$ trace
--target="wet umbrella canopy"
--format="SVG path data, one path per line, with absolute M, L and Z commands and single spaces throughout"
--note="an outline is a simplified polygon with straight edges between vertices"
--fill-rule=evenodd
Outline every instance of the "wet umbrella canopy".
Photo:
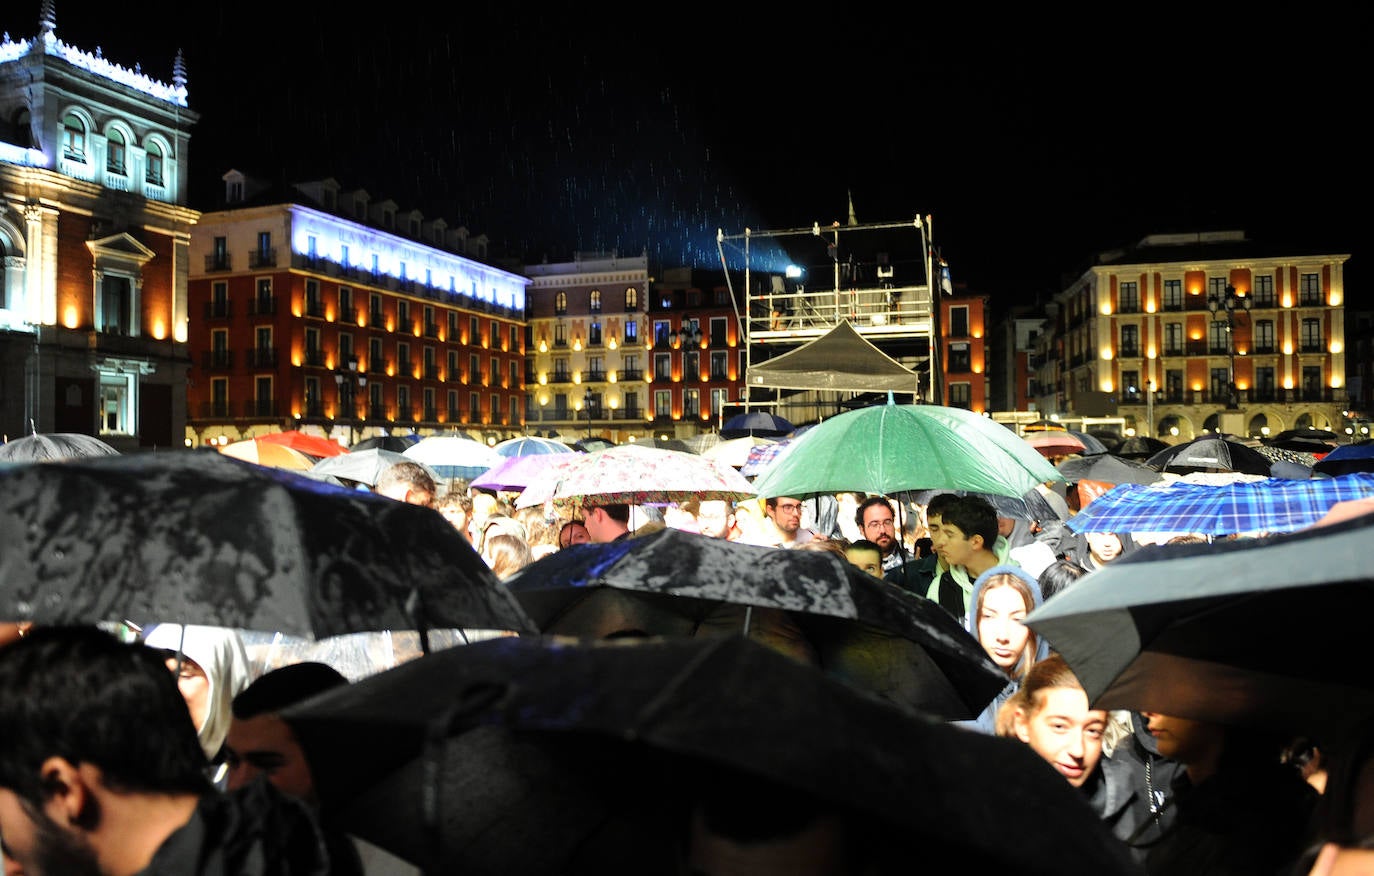
M 47 434 L 33 434 L 8 441 L 0 445 L 0 461 L 18 462 L 31 461 L 45 461 L 87 457 L 117 455 L 118 451 L 112 446 L 96 437 L 79 433 L 51 433 Z
M 885 698 L 944 718 L 959 719 L 975 716 L 1005 684 L 1005 676 L 995 669 L 978 643 L 950 615 L 933 603 L 867 575 L 835 554 L 750 546 L 669 529 L 650 535 L 606 545 L 577 545 L 540 559 L 505 582 L 542 632 L 598 638 L 629 633 L 680 636 L 750 635 Z
M 18 466 L 0 471 L 0 581 L 0 619 L 50 624 L 132 620 L 138 624 L 159 621 L 222 626 L 318 637 L 380 629 L 475 628 L 532 631 L 533 625 L 475 552 L 444 517 L 433 510 L 237 460 L 208 448 L 74 460 L 58 465 Z
M 761 497 L 789 496 L 802 497 L 825 492 L 860 491 L 883 495 L 922 489 L 963 490 L 1020 497 L 1039 484 L 1064 480 L 1047 460 L 1007 427 L 965 409 L 931 405 L 898 405 L 890 403 L 838 414 L 808 430 L 786 453 L 758 477 L 755 486 Z
M 1123 848 L 1078 793 L 1025 746 L 963 730 L 881 702 L 741 637 L 690 640 L 646 639 L 591 643 L 521 637 L 482 642 L 435 653 L 285 710 L 318 779 L 324 821 L 377 843 L 434 872 L 467 874 L 686 873 L 680 852 L 694 804 L 725 798 L 753 835 L 778 833 L 777 816 L 794 808 L 840 814 L 863 864 L 852 872 L 909 873 L 914 861 L 955 861 L 966 873 L 1132 873 Z

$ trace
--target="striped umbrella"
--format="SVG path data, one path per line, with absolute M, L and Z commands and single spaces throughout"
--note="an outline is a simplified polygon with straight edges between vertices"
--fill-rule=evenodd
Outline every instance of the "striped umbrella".
M 784 439 L 775 443 L 761 445 L 751 448 L 745 462 L 740 468 L 740 473 L 747 477 L 753 477 L 759 475 L 775 461 L 783 457 L 795 444 L 795 439 Z

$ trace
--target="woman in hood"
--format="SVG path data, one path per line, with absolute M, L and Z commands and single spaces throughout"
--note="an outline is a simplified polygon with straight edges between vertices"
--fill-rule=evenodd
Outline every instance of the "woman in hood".
M 211 779 L 222 788 L 227 777 L 227 770 L 224 766 L 222 750 L 232 719 L 232 699 L 252 681 L 250 666 L 245 647 L 237 630 L 217 627 L 171 624 L 159 624 L 145 635 L 144 644 L 165 651 L 169 668 L 178 673 L 178 683 L 197 731 L 198 738 L 210 764 Z
M 995 733 L 997 714 L 1002 705 L 1015 693 L 1035 662 L 1049 655 L 1048 644 L 1022 622 L 1043 601 L 1038 580 L 1026 570 L 1014 565 L 1004 564 L 988 569 L 976 579 L 971 592 L 968 627 L 992 660 L 1008 677 L 1007 685 L 977 718 L 961 725 L 989 734 Z

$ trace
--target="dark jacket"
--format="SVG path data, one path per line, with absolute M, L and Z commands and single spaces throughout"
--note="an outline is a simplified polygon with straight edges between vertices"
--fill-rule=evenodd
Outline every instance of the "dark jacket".
M 345 854 L 331 864 L 329 850 L 337 845 L 326 841 L 304 805 L 282 794 L 262 779 L 230 793 L 211 793 L 202 798 L 190 820 L 166 839 L 140 876 L 339 876 L 360 874 L 360 865 L 351 844 L 337 846 L 352 852 L 351 859 Z
M 1290 873 L 1294 861 L 1302 854 L 1317 794 L 1291 767 L 1275 762 L 1221 770 L 1195 787 L 1183 771 L 1171 783 L 1177 817 L 1161 839 L 1149 849 L 1144 860 L 1147 873 L 1159 876 L 1267 876 Z

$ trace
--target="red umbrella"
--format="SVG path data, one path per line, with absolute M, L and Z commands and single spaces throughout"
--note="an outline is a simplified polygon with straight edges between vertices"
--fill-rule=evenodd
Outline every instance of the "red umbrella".
M 1027 433 L 1023 436 L 1024 440 L 1046 458 L 1084 453 L 1086 447 L 1083 442 L 1066 431 L 1045 430 Z
M 297 430 L 290 430 L 266 434 L 258 437 L 260 441 L 273 444 L 278 444 L 298 450 L 312 457 L 325 458 L 340 455 L 349 451 L 336 441 Z

